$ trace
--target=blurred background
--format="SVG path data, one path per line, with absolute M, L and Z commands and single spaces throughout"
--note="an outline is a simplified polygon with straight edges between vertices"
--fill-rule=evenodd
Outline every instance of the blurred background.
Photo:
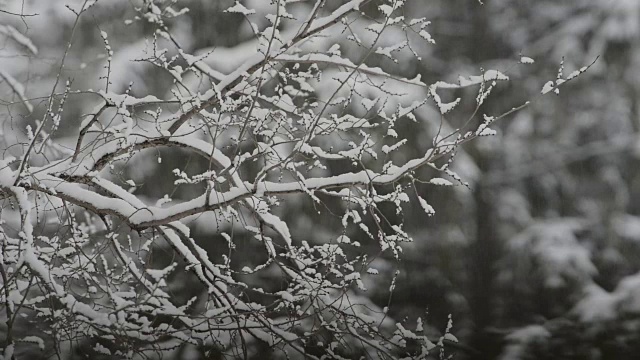
M 404 211 L 404 223 L 415 241 L 407 244 L 399 262 L 389 254 L 378 255 L 374 263 L 382 274 L 364 279 L 369 291 L 359 294 L 381 307 L 390 305 L 390 315 L 413 326 L 420 315 L 435 329 L 444 329 L 451 313 L 454 333 L 462 345 L 456 352 L 456 359 L 636 359 L 640 349 L 640 155 L 638 102 L 640 94 L 640 0 L 484 0 L 484 6 L 472 0 L 434 0 L 408 2 L 414 17 L 425 17 L 432 22 L 428 29 L 437 44 L 420 47 L 421 60 L 410 58 L 397 64 L 375 57 L 371 63 L 412 79 L 418 73 L 427 84 L 439 80 L 455 81 L 459 75 L 477 74 L 482 69 L 497 69 L 511 76 L 511 82 L 499 85 L 480 112 L 497 115 L 532 98 L 532 105 L 494 124 L 498 134 L 468 143 L 457 153 L 454 168 L 470 186 L 436 187 L 425 195 L 437 213 L 429 218 L 416 205 Z M 0 147 L 10 154 L 12 137 L 33 122 L 9 85 L 12 78 L 22 83 L 38 114 L 51 91 L 75 18 L 58 0 L 2 1 L 4 10 L 40 14 L 23 18 L 2 14 L 0 23 L 0 130 L 3 134 Z M 133 59 L 142 58 L 155 29 L 145 21 L 136 20 L 134 6 L 144 6 L 141 1 L 103 0 L 79 23 L 62 77 L 72 79 L 72 89 L 102 88 L 107 65 L 111 67 L 110 90 L 119 93 L 130 87 L 133 95 L 169 98 L 172 78 L 163 70 Z M 241 15 L 221 13 L 234 1 L 181 0 L 177 4 L 191 9 L 168 25 L 182 47 L 195 54 L 215 49 L 230 55 L 254 36 Z M 135 181 L 157 173 L 156 181 L 138 186 L 137 195 L 159 198 L 169 191 L 174 199 L 190 199 L 190 186 L 173 186 L 170 170 L 196 171 L 202 160 L 168 151 L 159 165 L 153 153 L 135 158 L 124 171 Z M 335 231 L 335 220 L 317 216 L 310 202 L 292 200 L 281 208 L 294 236 L 319 244 Z M 74 144 L 81 119 L 100 99 L 71 96 L 54 139 L 62 146 Z M 425 108 L 418 123 L 405 123 L 404 135 L 429 145 L 440 123 L 434 106 Z M 195 236 L 215 260 L 223 256 L 215 251 L 222 241 L 214 224 L 202 217 L 188 220 Z M 586 74 L 563 87 L 559 95 L 538 96 L 545 81 L 555 79 L 562 61 L 567 74 L 598 59 Z M 445 118 L 451 129 L 462 125 L 475 108 L 474 91 L 459 90 L 465 101 Z M 252 254 L 249 234 L 233 256 L 239 267 L 263 261 Z M 232 72 L 239 64 L 214 55 L 206 60 L 222 72 Z M 268 271 L 246 282 L 268 289 L 279 286 Z M 188 278 L 174 289 L 186 298 L 194 291 L 195 280 Z M 378 254 L 379 244 L 353 237 L 367 253 Z M 110 63 L 100 31 L 105 31 L 114 54 Z M 12 28 L 27 36 L 33 43 L 16 41 Z M 345 40 L 342 51 L 355 57 L 361 49 L 351 49 Z M 406 156 L 415 156 L 424 149 L 403 148 Z M 534 64 L 518 64 L 522 55 L 535 59 Z M 388 289 L 396 273 L 396 287 L 390 299 Z M 259 6 L 267 0 L 249 0 L 245 6 Z M 362 9 L 364 13 L 376 8 L 375 0 Z M 328 7 L 336 7 L 341 1 L 328 1 Z M 312 2 L 300 2 L 299 7 L 310 7 Z

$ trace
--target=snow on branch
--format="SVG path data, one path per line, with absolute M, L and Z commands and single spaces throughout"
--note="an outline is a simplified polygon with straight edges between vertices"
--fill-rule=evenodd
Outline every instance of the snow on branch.
M 5 157 L 0 162 L 0 198 L 3 202 L 0 238 L 4 292 L 0 292 L 9 319 L 19 312 L 29 319 L 43 319 L 48 327 L 23 342 L 50 349 L 69 338 L 86 340 L 94 353 L 121 358 L 156 355 L 189 344 L 229 355 L 248 354 L 257 342 L 268 345 L 277 356 L 304 355 L 328 333 L 336 340 L 325 346 L 325 357 L 356 356 L 355 349 L 392 358 L 427 356 L 443 349 L 442 340 L 454 341 L 450 323 L 441 339 L 429 339 L 420 322 L 415 331 L 396 321 L 367 298 L 365 277 L 377 274 L 368 257 L 383 253 L 400 260 L 404 243 L 413 241 L 402 217 L 406 210 L 417 209 L 427 218 L 439 210 L 431 206 L 427 189 L 467 183 L 449 167 L 461 145 L 476 138 L 496 134 L 488 126 L 523 107 L 489 117 L 471 130 L 469 124 L 494 89 L 510 77 L 497 70 L 484 70 L 453 83 L 424 78 L 398 65 L 420 57 L 417 45 L 435 46 L 424 18 L 408 19 L 407 1 L 385 0 L 376 3 L 360 0 L 342 1 L 235 1 L 223 14 L 246 22 L 254 37 L 231 48 L 197 48 L 203 44 L 184 39 L 191 12 L 172 1 L 144 1 L 144 6 L 128 9 L 136 14 L 126 25 L 139 21 L 154 29 L 150 38 L 135 41 L 148 47 L 141 52 L 118 51 L 117 31 L 93 33 L 108 51 L 105 82 L 78 81 L 59 81 L 72 66 L 62 61 L 49 97 L 14 79 L 33 79 L 0 69 L 0 76 L 30 114 L 42 116 L 12 121 L 12 134 L 4 134 Z M 443 102 L 445 92 L 470 87 L 479 88 L 470 120 L 458 130 L 441 124 L 455 107 L 468 112 L 460 98 Z M 154 79 L 145 73 L 123 85 L 112 79 L 112 72 L 126 72 L 126 61 L 112 62 L 111 52 L 153 65 Z M 12 27 L 2 26 L 0 30 L 35 56 L 43 52 Z M 100 7 L 91 0 L 72 12 L 74 32 L 81 19 Z M 303 219 L 333 224 L 318 231 L 299 231 Z M 215 56 L 227 61 L 232 55 L 239 65 L 232 71 L 216 66 Z M 584 69 L 544 87 L 547 93 L 581 73 Z M 75 51 L 73 38 L 63 50 L 64 59 Z M 5 343 L 20 347 L 10 328 Z M 149 31 L 137 33 L 132 25 L 131 36 L 144 37 Z M 203 238 L 199 225 L 208 230 Z

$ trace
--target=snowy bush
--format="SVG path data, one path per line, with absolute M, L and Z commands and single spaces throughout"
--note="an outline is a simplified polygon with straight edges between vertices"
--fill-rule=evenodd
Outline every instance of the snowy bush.
M 33 79 L 21 65 L 0 69 L 6 93 L 14 100 L 4 101 L 0 169 L 0 192 L 2 197 L 1 260 L 4 359 L 52 354 L 64 359 L 78 353 L 115 358 L 259 357 L 324 358 L 422 358 L 443 356 L 444 343 L 455 343 L 450 324 L 440 336 L 428 337 L 420 319 L 411 330 L 367 299 L 364 278 L 379 273 L 369 266 L 377 253 L 388 252 L 400 260 L 403 243 L 413 241 L 401 217 L 388 218 L 414 203 L 428 216 L 435 214 L 424 188 L 466 184 L 450 167 L 459 146 L 475 138 L 495 134 L 491 123 L 529 105 L 529 101 L 503 114 L 482 114 L 481 106 L 494 89 L 510 78 L 501 71 L 480 69 L 453 82 L 401 75 L 435 43 L 429 33 L 428 18 L 409 19 L 411 2 L 396 0 L 307 1 L 285 0 L 235 2 L 224 9 L 224 16 L 240 21 L 251 37 L 234 47 L 193 48 L 189 39 L 189 8 L 177 1 L 108 2 L 91 1 L 52 2 L 42 1 L 6 7 L 7 24 L 0 29 L 8 44 L 2 54 L 43 60 L 41 77 Z M 306 202 L 316 218 L 332 218 L 336 226 L 318 243 L 290 230 L 288 207 L 292 202 Z M 117 44 L 108 31 L 99 29 L 89 19 L 116 13 L 128 9 L 119 26 L 131 28 L 130 44 Z M 74 44 L 89 33 L 99 36 L 101 56 L 88 65 L 74 51 Z M 471 89 L 475 110 L 461 128 L 446 127 L 444 122 Z M 234 251 L 244 241 L 260 247 L 260 264 L 237 263 Z M 419 128 L 425 113 L 439 132 L 433 139 L 414 139 L 399 128 Z M 192 237 L 191 223 L 207 225 L 216 245 L 204 245 Z M 558 93 L 558 87 L 587 69 L 581 70 L 539 85 L 543 93 Z M 41 45 L 18 30 L 23 20 L 47 42 Z M 63 32 L 47 33 L 47 26 L 66 30 L 64 47 L 52 39 Z M 378 243 L 378 252 L 367 254 L 360 246 L 363 241 Z M 401 148 L 421 149 L 422 155 L 409 159 Z M 279 279 L 275 286 L 260 285 L 261 276 Z M 429 168 L 441 175 L 426 178 L 421 168 Z M 523 56 L 513 62 L 526 66 L 534 61 Z M 189 161 L 196 163 L 188 172 L 184 165 Z M 73 76 L 86 68 L 88 76 Z

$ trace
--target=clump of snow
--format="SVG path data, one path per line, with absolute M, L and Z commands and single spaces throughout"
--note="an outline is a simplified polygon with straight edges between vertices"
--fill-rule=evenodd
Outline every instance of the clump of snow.
M 524 56 L 523 55 L 520 59 L 520 63 L 525 64 L 533 64 L 534 62 L 534 60 L 532 58 Z

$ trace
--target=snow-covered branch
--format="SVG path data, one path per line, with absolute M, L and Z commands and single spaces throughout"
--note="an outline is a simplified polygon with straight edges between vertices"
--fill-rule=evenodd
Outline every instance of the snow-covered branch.
M 410 1 L 299 1 L 287 0 L 236 2 L 220 14 L 237 19 L 238 44 L 231 48 L 199 44 L 188 31 L 190 9 L 179 8 L 176 1 L 144 1 L 141 7 L 122 6 L 135 41 L 123 47 L 112 37 L 113 26 L 95 29 L 102 68 L 76 81 L 64 78 L 89 66 L 75 51 L 73 36 L 65 48 L 47 52 L 9 26 L 0 29 L 34 56 L 60 57 L 59 69 L 45 90 L 16 81 L 33 77 L 2 69 L 0 75 L 18 102 L 21 119 L 8 113 L 12 128 L 1 144 L 6 155 L 0 162 L 0 197 L 3 204 L 0 238 L 0 262 L 3 287 L 0 297 L 12 325 L 17 313 L 47 322 L 42 331 L 24 341 L 54 349 L 86 340 L 92 353 L 124 359 L 156 351 L 163 353 L 186 344 L 233 357 L 252 352 L 256 343 L 266 344 L 280 357 L 295 352 L 305 356 L 347 358 L 369 353 L 393 357 L 425 357 L 443 349 L 443 339 L 455 341 L 449 326 L 440 341 L 429 339 L 421 324 L 414 331 L 392 319 L 387 312 L 367 299 L 365 277 L 377 274 L 368 257 L 383 254 L 400 260 L 405 242 L 413 241 L 402 216 L 407 209 L 419 209 L 426 218 L 437 213 L 424 189 L 466 183 L 450 166 L 459 147 L 474 139 L 495 134 L 494 122 L 522 108 L 515 108 L 501 114 L 483 114 L 480 107 L 509 76 L 501 71 L 480 69 L 454 83 L 423 78 L 408 64 L 422 60 L 417 50 L 435 46 L 424 18 L 410 19 Z M 99 2 L 86 0 L 77 7 L 63 8 L 70 30 L 82 27 L 87 14 L 101 10 Z M 463 127 L 442 126 L 455 111 L 472 113 Z M 299 231 L 302 220 L 332 223 L 325 231 Z M 477 89 L 475 110 L 468 110 L 461 99 Z M 12 329 L 6 337 L 7 346 L 21 346 Z M 278 280 L 263 286 L 261 276 Z M 206 237 L 199 234 L 198 223 L 208 230 Z

